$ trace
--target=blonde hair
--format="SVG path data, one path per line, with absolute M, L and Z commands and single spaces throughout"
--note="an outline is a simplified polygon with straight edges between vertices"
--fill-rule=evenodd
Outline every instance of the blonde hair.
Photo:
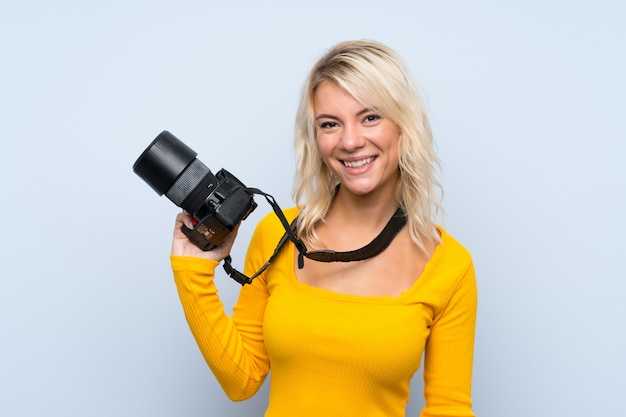
M 301 210 L 298 222 L 298 234 L 306 240 L 318 243 L 315 227 L 323 220 L 330 207 L 338 185 L 337 180 L 323 162 L 317 143 L 313 101 L 316 90 L 321 82 L 328 80 L 344 89 L 364 106 L 376 108 L 381 114 L 394 122 L 400 129 L 399 161 L 400 179 L 396 192 L 398 203 L 407 215 L 407 224 L 412 240 L 425 251 L 424 239 L 440 242 L 436 224 L 442 211 L 441 202 L 442 187 L 435 177 L 435 171 L 439 166 L 439 160 L 434 149 L 432 134 L 422 101 L 399 56 L 389 47 L 375 41 L 348 41 L 335 45 L 314 65 L 304 85 L 296 116 L 295 137 L 294 141 L 297 163 L 293 194 L 294 200 Z

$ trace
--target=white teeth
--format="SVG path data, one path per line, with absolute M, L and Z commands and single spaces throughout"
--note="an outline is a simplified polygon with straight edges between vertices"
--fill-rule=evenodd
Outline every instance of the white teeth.
M 365 165 L 370 163 L 374 160 L 373 156 L 359 161 L 343 161 L 344 165 L 347 167 L 353 168 L 357 168 Z

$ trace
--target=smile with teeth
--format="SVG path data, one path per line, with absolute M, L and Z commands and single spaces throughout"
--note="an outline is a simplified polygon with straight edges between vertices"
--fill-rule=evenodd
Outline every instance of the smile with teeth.
M 356 161 L 342 161 L 344 165 L 345 166 L 351 168 L 356 168 L 361 167 L 370 163 L 376 158 L 372 157 L 369 157 L 364 159 Z

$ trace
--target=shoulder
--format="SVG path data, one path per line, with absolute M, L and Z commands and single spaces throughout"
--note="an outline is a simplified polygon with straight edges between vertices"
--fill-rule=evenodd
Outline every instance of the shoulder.
M 279 218 L 275 212 L 272 211 L 268 213 L 259 221 L 258 226 L 267 227 L 276 227 L 283 228 L 282 224 Z M 288 222 L 293 221 L 300 212 L 300 209 L 297 207 L 290 207 L 292 208 L 283 209 L 282 212 L 286 218 Z
M 439 231 L 441 238 L 441 245 L 447 255 L 453 257 L 462 263 L 468 263 L 472 261 L 470 251 L 462 244 L 452 235 L 445 229 L 441 226 L 437 226 L 437 230 Z
M 439 226 L 437 228 L 441 236 L 440 250 L 442 251 L 442 256 L 446 269 L 450 270 L 452 276 L 461 276 L 466 274 L 469 270 L 473 270 L 473 262 L 471 254 L 468 249 L 464 246 L 446 230 L 443 227 Z
M 441 235 L 441 243 L 437 250 L 439 251 L 433 266 L 430 284 L 430 288 L 435 295 L 436 315 L 438 316 L 446 310 L 460 308 L 475 311 L 477 303 L 477 287 L 475 270 L 471 254 L 461 243 L 448 233 L 445 229 L 438 227 Z
M 257 225 L 257 229 L 259 229 L 270 232 L 276 230 L 282 235 L 284 232 L 284 227 L 280 219 L 276 213 L 272 211 L 268 213 L 259 221 Z M 282 210 L 283 215 L 284 215 L 288 223 L 291 223 L 298 215 L 301 211 L 296 207 L 293 207 Z
M 258 223 L 251 241 L 257 245 L 263 246 L 268 245 L 273 249 L 277 243 L 285 233 L 285 229 L 279 217 L 272 211 L 265 215 Z M 296 218 L 300 211 L 296 206 L 282 211 L 288 223 L 291 223 Z

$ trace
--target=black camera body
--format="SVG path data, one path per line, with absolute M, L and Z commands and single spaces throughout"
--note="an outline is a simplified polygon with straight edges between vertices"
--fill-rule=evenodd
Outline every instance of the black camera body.
M 139 157 L 133 166 L 133 171 L 160 195 L 164 194 L 175 204 L 191 214 L 194 224 L 193 229 L 183 225 L 182 230 L 189 240 L 203 250 L 207 251 L 221 244 L 224 240 L 257 206 L 246 186 L 233 175 L 224 169 L 217 171 L 215 175 L 196 157 L 197 153 L 190 148 L 168 131 L 162 131 Z

